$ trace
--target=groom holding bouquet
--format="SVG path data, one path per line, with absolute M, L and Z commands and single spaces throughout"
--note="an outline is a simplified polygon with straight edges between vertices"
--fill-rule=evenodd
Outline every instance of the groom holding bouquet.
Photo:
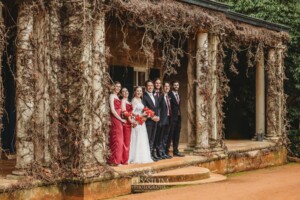
M 144 93 L 142 103 L 143 101 L 144 106 L 148 108 L 153 111 L 154 111 L 155 115 L 156 116 L 150 117 L 145 121 L 146 125 L 149 141 L 150 150 L 152 158 L 155 161 L 159 160 L 159 158 L 156 154 L 156 150 L 155 152 L 156 147 L 154 146 L 155 144 L 155 136 L 157 125 L 157 123 L 159 120 L 158 114 L 159 115 L 158 99 L 157 97 L 153 95 L 154 85 L 152 81 L 151 80 L 147 80 L 145 83 L 146 90 Z

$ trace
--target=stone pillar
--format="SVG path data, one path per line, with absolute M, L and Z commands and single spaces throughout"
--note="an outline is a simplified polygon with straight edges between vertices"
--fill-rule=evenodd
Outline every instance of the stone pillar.
M 51 113 L 49 103 L 50 103 L 49 90 L 49 77 L 50 61 L 49 46 L 50 42 L 49 33 L 49 15 L 48 11 L 43 11 L 34 16 L 34 28 L 32 38 L 34 42 L 35 46 L 34 50 L 35 72 L 35 100 L 36 108 L 34 114 L 34 143 L 35 151 L 34 149 L 35 160 L 44 166 L 48 166 L 50 162 L 50 158 L 49 145 L 49 141 L 50 119 L 49 117 Z
M 277 80 L 276 75 L 278 70 L 276 64 L 276 62 L 275 49 L 273 48 L 268 50 L 268 56 L 267 77 L 267 124 L 266 122 L 267 127 L 267 131 L 266 135 L 267 139 L 273 140 L 277 140 L 278 139 L 277 135 L 278 131 L 278 119 L 279 121 L 277 114 L 276 114 L 279 107 L 278 102 L 278 93 Z
M 210 65 L 211 71 L 210 69 L 212 86 L 211 103 L 211 126 L 212 124 L 211 133 L 211 138 L 216 141 L 216 140 L 220 139 L 218 137 L 218 119 L 217 100 L 217 87 L 218 83 L 217 70 L 217 51 L 219 40 L 217 35 L 211 33 L 209 42 L 210 46 L 209 56 L 210 58 Z
M 197 43 L 196 66 L 196 75 L 198 83 L 196 87 L 196 142 L 196 146 L 195 153 L 205 153 L 209 147 L 208 121 L 208 108 L 209 106 L 207 102 L 207 85 L 208 65 L 208 33 L 199 32 L 197 35 Z
M 17 114 L 16 125 L 16 150 L 17 148 L 16 168 L 19 169 L 25 168 L 33 162 L 34 156 L 33 131 L 34 133 L 34 111 L 35 85 L 34 60 L 33 47 L 31 41 L 31 37 L 33 34 L 33 19 L 32 8 L 28 5 L 24 3 L 20 8 L 18 20 L 17 52 L 16 91 L 16 110 Z
M 276 51 L 276 55 L 277 61 L 276 59 L 277 65 L 277 74 L 276 79 L 278 82 L 278 87 L 277 85 L 278 91 L 278 97 L 277 95 L 278 103 L 278 110 L 277 114 L 278 122 L 278 128 L 277 135 L 278 137 L 282 137 L 286 132 L 284 124 L 284 120 L 286 113 L 284 109 L 285 105 L 284 83 L 284 76 L 285 78 L 284 71 L 284 64 L 283 55 L 285 47 L 280 43 L 277 47 Z
M 2 119 L 3 114 L 4 110 L 4 97 L 3 92 L 2 75 L 2 59 L 3 51 L 5 43 L 5 28 L 3 16 L 2 14 L 3 4 L 0 3 L 0 118 Z M 1 120 L 0 123 L 0 160 L 2 157 L 2 140 L 1 142 L 2 135 L 2 131 L 3 125 Z
M 259 54 L 256 66 L 256 130 L 255 137 L 257 137 L 257 134 L 260 133 L 265 133 L 265 78 L 264 59 L 263 50 L 262 48 L 259 52 Z
M 103 91 L 106 89 L 103 81 L 105 73 L 105 14 L 97 9 L 97 13 L 93 13 L 91 3 L 82 1 L 70 0 L 65 2 L 68 25 L 64 30 L 67 39 L 64 43 L 63 61 L 66 65 L 65 67 L 66 71 L 63 75 L 68 81 L 64 83 L 67 90 L 62 92 L 67 94 L 64 100 L 66 106 L 66 126 L 68 134 L 70 135 L 69 142 L 76 145 L 70 146 L 69 155 L 72 167 L 76 168 L 80 177 L 89 177 L 94 176 L 97 171 L 98 164 L 105 164 L 104 152 L 106 147 L 105 142 L 106 124 L 108 123 L 107 116 L 109 114 L 108 109 L 107 95 Z
M 94 22 L 93 31 L 93 62 L 92 66 L 93 74 L 93 87 L 92 91 L 93 95 L 93 101 L 92 103 L 94 112 L 92 113 L 93 117 L 93 132 L 97 134 L 94 135 L 94 144 L 93 148 L 94 156 L 97 162 L 101 164 L 106 163 L 104 152 L 107 151 L 106 146 L 106 131 L 104 127 L 108 127 L 109 119 L 109 112 L 108 99 L 105 97 L 109 95 L 105 93 L 105 78 L 104 76 L 106 72 L 105 49 L 105 16 L 104 12 L 98 14 Z
M 189 152 L 193 151 L 196 144 L 196 122 L 195 101 L 195 78 L 196 80 L 195 73 L 195 64 L 194 60 L 195 52 L 195 41 L 189 38 L 188 43 L 188 52 L 189 52 L 188 56 L 187 77 L 188 81 L 187 92 L 188 103 L 187 107 L 188 111 L 188 122 L 187 126 L 188 132 L 188 144 L 185 150 L 185 151 Z
M 49 66 L 47 67 L 48 87 L 48 93 L 51 97 L 51 101 L 49 103 L 49 108 L 51 112 L 49 114 L 50 122 L 48 132 L 48 137 L 52 139 L 47 143 L 52 146 L 49 150 L 52 161 L 55 162 L 59 157 L 58 151 L 59 147 L 59 124 L 61 98 L 61 94 L 59 86 L 59 82 L 61 61 L 61 31 L 61 22 L 59 16 L 60 12 L 61 0 L 57 1 L 51 1 L 49 8 L 49 38 L 50 42 L 49 47 L 50 56 L 49 61 Z

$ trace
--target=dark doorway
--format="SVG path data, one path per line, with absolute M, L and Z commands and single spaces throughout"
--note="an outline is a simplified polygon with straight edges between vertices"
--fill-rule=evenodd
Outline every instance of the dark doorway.
M 123 87 L 126 87 L 128 89 L 129 93 L 129 99 L 131 99 L 132 98 L 134 82 L 134 77 L 133 79 L 134 74 L 133 67 L 127 66 L 128 67 L 122 66 L 110 66 L 110 75 L 113 81 L 117 81 L 121 83 L 123 89 Z
M 4 0 L 3 14 L 7 35 L 6 42 L 7 42 L 3 53 L 2 60 L 2 68 L 1 70 L 3 83 L 4 109 L 3 115 L 2 119 L 3 127 L 1 135 L 2 147 L 4 151 L 10 154 L 14 154 L 16 150 L 15 143 L 16 134 L 15 136 L 16 116 L 16 86 L 14 77 L 16 70 L 16 46 L 15 44 L 17 32 L 17 26 L 16 26 L 18 11 L 17 13 L 18 8 L 17 4 L 13 1 Z
M 225 60 L 225 71 L 226 75 L 230 82 L 229 83 L 230 90 L 229 95 L 225 100 L 226 100 L 224 107 L 225 117 L 224 121 L 225 125 L 225 139 L 250 139 L 254 137 L 255 129 L 255 67 L 248 67 L 247 62 L 246 51 L 242 51 L 237 54 L 239 62 L 235 66 L 239 73 L 234 73 L 230 65 L 231 56 L 228 56 Z M 226 55 L 231 55 L 232 53 L 229 49 Z

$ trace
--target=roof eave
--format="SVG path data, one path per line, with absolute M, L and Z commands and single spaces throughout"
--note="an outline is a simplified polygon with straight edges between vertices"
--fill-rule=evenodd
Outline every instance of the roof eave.
M 290 30 L 290 27 L 280 24 L 270 22 L 260 19 L 246 15 L 232 11 L 229 10 L 230 6 L 226 4 L 218 2 L 207 0 L 179 0 L 179 1 L 190 4 L 194 5 L 199 6 L 213 10 L 223 12 L 226 16 L 228 18 L 233 20 L 242 22 L 259 27 L 263 27 L 272 30 L 280 32 L 282 31 L 287 32 Z

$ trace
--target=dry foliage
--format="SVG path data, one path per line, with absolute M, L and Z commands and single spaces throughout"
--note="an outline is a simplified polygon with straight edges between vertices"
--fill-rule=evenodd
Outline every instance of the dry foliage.
M 214 143 L 223 147 L 223 123 L 224 115 L 223 111 L 224 99 L 229 91 L 228 80 L 224 72 L 224 47 L 233 49 L 231 68 L 233 72 L 239 73 L 234 64 L 238 62 L 236 54 L 242 46 L 250 46 L 247 54 L 249 67 L 254 66 L 257 54 L 265 48 L 275 48 L 278 43 L 287 41 L 289 36 L 285 33 L 280 33 L 229 20 L 221 13 L 171 0 L 111 0 L 107 1 L 97 0 L 35 0 L 23 2 L 20 6 L 19 18 L 18 46 L 18 83 L 17 94 L 19 101 L 18 120 L 22 120 L 23 112 L 30 110 L 30 117 L 22 124 L 24 136 L 18 138 L 17 147 L 24 147 L 23 143 L 34 146 L 22 158 L 29 156 L 32 160 L 27 167 L 30 174 L 48 181 L 73 177 L 84 177 L 97 176 L 105 172 L 105 160 L 109 152 L 107 148 L 107 139 L 109 127 L 108 94 L 111 84 L 107 72 L 108 67 L 105 58 L 109 56 L 109 50 L 102 51 L 101 46 L 105 45 L 105 41 L 94 40 L 95 36 L 100 33 L 98 28 L 104 28 L 104 13 L 108 24 L 112 20 L 120 25 L 123 35 L 121 47 L 127 52 L 131 45 L 126 43 L 127 29 L 134 28 L 142 31 L 143 35 L 139 48 L 151 64 L 154 60 L 154 44 L 159 45 L 161 65 L 167 75 L 174 72 L 176 67 L 180 67 L 180 60 L 185 53 L 183 46 L 188 40 L 194 39 L 197 31 L 206 31 L 219 36 L 219 41 L 217 55 L 217 68 L 218 86 L 217 91 L 218 139 Z M 201 83 L 199 93 L 205 97 L 205 102 L 211 102 L 212 98 L 211 90 L 210 61 L 202 70 L 203 76 L 197 82 Z M 283 95 L 283 85 L 284 71 L 277 72 L 277 65 L 273 65 L 269 68 L 271 81 L 276 82 L 276 91 Z M 3 22 L 1 22 L 1 33 L 0 49 L 3 49 L 4 41 Z M 206 108 L 203 112 L 206 117 L 210 118 L 210 109 Z M 202 56 L 190 55 L 196 64 L 195 59 L 203 60 Z M 285 123 L 286 108 L 283 107 L 282 119 Z M 210 121 L 207 130 L 212 130 Z M 285 105 L 285 97 L 283 97 L 282 105 Z M 283 132 L 285 136 L 285 127 L 282 127 Z M 94 83 L 101 86 L 96 88 Z M 4 113 L 0 109 L 0 116 Z M 32 26 L 32 30 L 27 29 Z

